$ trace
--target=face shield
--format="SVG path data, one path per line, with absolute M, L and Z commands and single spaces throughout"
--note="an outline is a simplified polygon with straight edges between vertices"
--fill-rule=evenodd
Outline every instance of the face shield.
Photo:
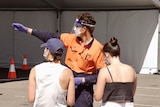
M 72 28 L 71 33 L 73 33 L 77 35 L 78 36 L 81 34 L 80 29 L 84 26 L 95 27 L 95 25 L 87 24 L 83 22 L 78 19 L 76 19 Z

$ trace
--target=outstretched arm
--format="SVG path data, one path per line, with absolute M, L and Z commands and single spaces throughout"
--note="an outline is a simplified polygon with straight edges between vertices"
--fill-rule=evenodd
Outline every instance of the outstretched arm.
M 37 30 L 33 29 L 31 33 L 31 35 L 32 35 L 38 38 L 44 42 L 48 42 L 46 41 L 51 38 L 56 38 L 60 39 L 60 34 L 56 34 L 52 32 L 44 31 Z
M 44 42 L 47 42 L 48 39 L 53 38 L 60 38 L 60 34 L 58 34 L 46 31 L 42 31 L 30 28 L 19 23 L 13 23 L 12 25 L 15 31 L 16 30 L 22 32 L 27 33 L 34 36 L 38 38 Z

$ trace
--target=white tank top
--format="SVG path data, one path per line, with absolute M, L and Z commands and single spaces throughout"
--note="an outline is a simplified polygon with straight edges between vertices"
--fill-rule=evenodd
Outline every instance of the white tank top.
M 66 67 L 60 64 L 52 63 L 48 62 L 44 62 L 44 63 L 39 64 L 35 66 L 36 74 L 36 94 L 35 101 L 33 107 L 67 107 L 66 100 L 66 96 L 67 90 L 62 89 L 59 83 L 59 78 L 61 74 Z

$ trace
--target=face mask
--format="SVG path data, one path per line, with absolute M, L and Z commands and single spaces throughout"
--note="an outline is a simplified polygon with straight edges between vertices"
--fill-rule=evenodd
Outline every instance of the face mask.
M 106 57 L 105 57 L 104 61 L 106 65 L 109 65 L 109 63 Z
M 81 27 L 76 27 L 74 30 L 75 34 L 78 36 L 80 36 L 81 32 L 80 29 L 81 31 Z
M 43 57 L 47 60 L 48 59 L 48 55 L 47 48 L 44 49 Z

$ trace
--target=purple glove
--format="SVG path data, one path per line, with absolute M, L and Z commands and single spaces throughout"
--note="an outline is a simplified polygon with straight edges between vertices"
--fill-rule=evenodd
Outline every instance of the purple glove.
M 28 27 L 25 26 L 19 23 L 12 23 L 12 27 L 13 26 L 15 30 L 27 33 L 28 31 Z
M 85 77 L 75 77 L 74 80 L 76 86 L 77 86 L 83 83 L 83 78 Z

